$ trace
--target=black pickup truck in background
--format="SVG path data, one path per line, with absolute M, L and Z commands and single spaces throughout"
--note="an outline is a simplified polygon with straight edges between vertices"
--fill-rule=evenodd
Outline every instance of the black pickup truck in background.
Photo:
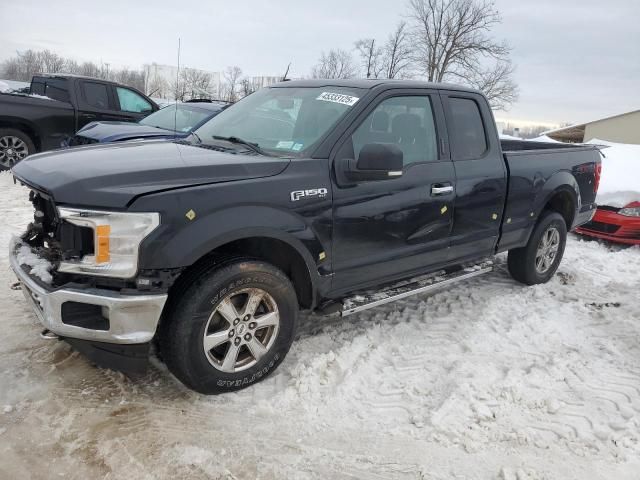
M 387 80 L 312 80 L 285 82 L 260 90 L 220 113 L 184 140 L 89 146 L 31 156 L 12 168 L 15 178 L 30 188 L 36 214 L 26 233 L 11 245 L 10 262 L 48 337 L 64 339 L 100 364 L 132 370 L 146 360 L 151 341 L 157 341 L 161 357 L 181 382 L 203 393 L 218 393 L 241 389 L 268 376 L 284 358 L 294 340 L 299 309 L 346 315 L 484 273 L 493 268 L 486 258 L 508 250 L 508 270 L 517 281 L 530 285 L 548 281 L 555 274 L 564 252 L 567 232 L 593 218 L 602 160 L 596 147 L 524 142 L 500 142 L 488 102 L 480 92 L 449 85 Z M 34 275 L 24 253 L 25 248 L 51 264 L 47 275 Z
M 66 138 L 74 135 L 76 131 L 92 121 L 137 121 L 160 108 L 150 98 L 133 88 L 112 82 L 95 78 L 56 74 L 33 76 L 28 93 L 0 93 L 0 170 L 7 169 L 28 155 L 61 147 Z

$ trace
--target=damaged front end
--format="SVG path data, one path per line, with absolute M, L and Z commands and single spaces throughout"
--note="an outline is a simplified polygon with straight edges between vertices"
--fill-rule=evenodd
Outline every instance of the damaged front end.
M 29 194 L 29 199 L 34 207 L 33 221 L 29 224 L 25 232 L 21 235 L 20 240 L 15 242 L 19 263 L 29 269 L 30 273 L 49 285 L 53 282 L 53 274 L 62 258 L 62 247 L 56 236 L 58 221 L 54 204 L 51 199 L 32 189 Z
M 45 194 L 31 189 L 29 199 L 34 207 L 34 215 L 26 230 L 15 244 L 20 265 L 28 269 L 30 274 L 45 283 L 54 286 L 62 285 L 70 280 L 69 276 L 59 272 L 61 261 L 75 261 L 92 252 L 94 247 L 94 236 L 91 229 L 77 226 L 64 221 L 59 216 L 53 200 Z
M 137 249 L 130 246 L 125 235 L 120 236 L 118 220 L 128 214 L 120 212 L 98 212 L 56 207 L 52 197 L 33 188 L 28 196 L 34 207 L 34 218 L 21 236 L 13 238 L 10 247 L 10 264 L 18 279 L 26 300 L 32 307 L 45 330 L 68 342 L 91 358 L 96 364 L 125 371 L 141 371 L 145 367 L 150 342 L 154 336 L 167 297 L 167 293 L 146 293 L 134 288 L 135 282 L 131 277 L 115 278 L 101 275 L 111 270 L 117 274 L 130 252 L 137 257 Z M 110 257 L 100 265 L 97 241 L 99 229 L 92 225 L 97 217 L 101 223 L 112 225 L 116 235 L 111 241 Z M 138 219 L 140 214 L 131 214 L 132 218 Z M 106 272 L 99 268 L 106 265 Z

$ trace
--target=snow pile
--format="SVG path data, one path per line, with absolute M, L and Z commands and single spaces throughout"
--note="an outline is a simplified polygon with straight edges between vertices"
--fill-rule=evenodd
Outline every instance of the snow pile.
M 500 134 L 499 137 L 502 140 L 516 140 L 520 141 L 524 139 L 521 138 L 506 134 Z
M 50 272 L 54 266 L 50 262 L 34 253 L 29 246 L 23 244 L 18 247 L 17 258 L 19 264 L 30 267 L 30 273 L 44 282 L 48 284 L 52 283 L 53 278 Z
M 640 145 L 622 144 L 594 139 L 587 144 L 607 146 L 601 150 L 605 158 L 602 159 L 602 173 L 597 198 L 597 204 L 621 208 L 634 201 L 640 201 Z
M 529 139 L 529 141 L 533 141 L 547 143 L 563 143 L 556 140 L 552 139 L 552 138 L 545 135 L 542 135 L 537 137 Z
M 47 96 L 32 93 L 30 94 L 25 94 L 25 96 L 28 96 L 34 98 L 43 99 L 53 101 L 57 101 Z
M 33 93 L 26 93 L 18 91 L 12 88 L 4 82 L 0 81 L 0 93 L 5 93 L 27 97 L 52 101 L 59 101 L 49 97 Z

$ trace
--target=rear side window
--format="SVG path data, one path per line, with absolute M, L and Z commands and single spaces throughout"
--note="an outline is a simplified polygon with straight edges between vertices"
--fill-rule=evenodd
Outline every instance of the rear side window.
M 151 104 L 144 99 L 141 95 L 131 90 L 120 87 L 116 87 L 117 94 L 119 101 L 121 111 L 137 113 L 148 112 L 153 111 Z
M 465 98 L 449 97 L 449 103 L 452 125 L 452 145 L 451 147 L 454 160 L 462 160 L 475 159 L 480 157 L 487 151 L 487 141 L 479 106 L 473 99 Z
M 69 103 L 70 100 L 67 88 L 67 83 L 66 79 L 58 78 L 48 78 L 44 77 L 34 78 L 31 85 L 31 93 L 48 97 L 55 100 Z
M 102 109 L 109 109 L 108 90 L 106 85 L 97 83 L 89 82 L 83 82 L 83 88 L 84 98 L 88 104 L 94 107 Z

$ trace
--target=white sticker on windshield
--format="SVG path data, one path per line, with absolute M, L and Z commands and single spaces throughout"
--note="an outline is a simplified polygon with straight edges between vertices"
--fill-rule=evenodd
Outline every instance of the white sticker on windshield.
M 343 94 L 328 92 L 323 92 L 315 99 L 319 100 L 343 104 L 349 106 L 353 106 L 360 98 L 352 96 Z
M 279 141 L 276 146 L 275 148 L 282 149 L 291 149 L 294 144 L 294 142 L 292 141 Z

